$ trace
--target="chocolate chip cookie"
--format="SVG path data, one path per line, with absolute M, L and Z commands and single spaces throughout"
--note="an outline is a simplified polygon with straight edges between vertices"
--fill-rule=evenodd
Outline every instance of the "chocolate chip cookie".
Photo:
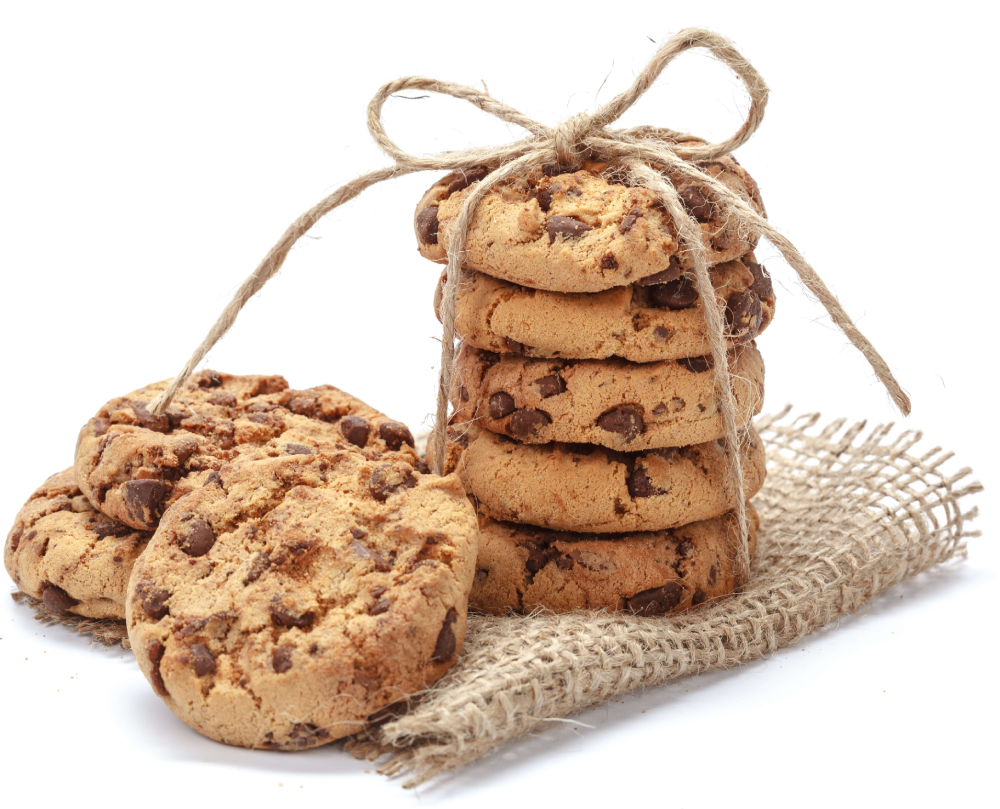
M 462 346 L 457 356 L 452 379 L 452 398 L 456 422 L 475 421 L 479 426 L 529 444 L 557 442 L 587 442 L 623 451 L 683 446 L 714 440 L 725 435 L 711 356 L 641 364 L 618 359 L 600 360 L 541 360 L 493 353 Z M 763 398 L 764 364 L 754 344 L 737 347 L 729 357 L 739 424 L 744 425 L 759 412 Z
M 357 450 L 299 455 L 291 447 L 272 457 L 263 447 L 250 449 L 233 463 L 225 464 L 202 487 L 168 509 L 131 577 L 126 604 L 127 631 L 142 671 L 158 695 L 188 725 L 212 739 L 244 747 L 292 750 L 316 747 L 360 730 L 384 709 L 431 685 L 455 663 L 464 639 L 468 596 L 475 568 L 477 519 L 457 477 L 423 474 L 398 454 L 369 459 Z
M 736 585 L 734 563 L 739 536 L 737 521 L 732 511 L 722 516 L 664 531 L 628 534 L 600 535 L 559 532 L 480 517 L 480 544 L 469 608 L 502 616 L 509 611 L 527 612 L 540 607 L 559 612 L 581 609 L 625 610 L 645 617 L 672 614 L 732 593 Z M 755 549 L 759 521 L 753 507 L 748 502 L 750 555 Z
M 689 259 L 682 253 L 675 226 L 656 195 L 643 188 L 627 186 L 624 173 L 603 163 L 587 163 L 576 172 L 555 165 L 539 167 L 490 190 L 478 204 L 469 228 L 465 262 L 468 267 L 523 286 L 561 292 L 595 292 L 629 284 L 669 269 L 671 257 L 678 258 L 682 270 Z M 416 210 L 414 226 L 422 256 L 444 262 L 452 227 L 472 184 L 487 176 L 485 169 L 450 174 L 426 192 Z M 757 243 L 757 235 L 741 231 L 733 217 L 727 217 L 707 189 L 677 177 L 672 178 L 688 211 L 699 221 L 712 264 L 733 260 L 749 252 Z M 726 155 L 699 167 L 731 188 L 763 214 L 764 209 L 755 183 L 733 158 Z
M 522 523 L 560 530 L 606 533 L 662 530 L 717 516 L 735 506 L 735 494 L 729 487 L 724 439 L 676 449 L 666 448 L 624 453 L 589 444 L 565 444 L 527 445 L 470 425 L 467 446 L 456 465 L 467 491 L 476 497 L 481 512 L 498 520 Z M 742 496 L 749 499 L 761 488 L 765 475 L 764 444 L 751 427 L 741 450 L 745 488 Z
M 530 289 L 474 272 L 466 272 L 456 302 L 456 330 L 465 342 L 481 349 L 534 357 L 603 358 L 618 356 L 637 363 L 705 355 L 710 349 L 702 305 L 690 273 L 684 274 L 675 259 L 667 269 L 638 283 L 601 292 L 567 294 Z M 767 270 L 750 253 L 740 259 L 713 266 L 711 276 L 719 302 L 726 307 L 730 343 L 748 343 L 767 328 L 775 313 L 775 293 Z M 446 273 L 442 274 L 435 296 L 435 311 L 440 312 L 440 300 Z
M 132 568 L 151 536 L 150 532 L 136 530 L 96 512 L 75 483 L 73 468 L 52 476 L 34 492 L 18 513 L 5 543 L 4 560 L 8 573 L 22 591 L 42 601 L 49 610 L 96 618 L 123 619 L 125 614 L 125 593 Z
M 281 376 L 235 376 L 206 370 L 181 389 L 164 415 L 154 417 L 146 406 L 169 382 L 159 382 L 108 402 L 82 429 L 77 444 L 75 465 L 77 482 L 92 504 L 103 513 L 134 528 L 154 530 L 163 511 L 182 496 L 200 487 L 207 478 L 245 449 L 270 443 L 302 454 L 353 447 L 373 453 L 399 452 L 416 462 L 412 436 L 406 426 L 387 417 L 352 396 L 330 386 L 293 391 Z

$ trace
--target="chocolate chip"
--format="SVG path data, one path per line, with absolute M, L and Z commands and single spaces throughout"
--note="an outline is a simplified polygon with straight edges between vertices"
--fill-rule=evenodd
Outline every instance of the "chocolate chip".
M 193 667 L 196 674 L 199 678 L 209 674 L 214 674 L 216 670 L 216 662 L 214 657 L 208 647 L 204 644 L 193 644 L 190 648 L 192 655 Z
M 526 352 L 526 347 L 523 343 L 504 337 L 504 343 L 506 350 L 510 353 L 518 355 L 524 355 Z
M 699 588 L 695 590 L 692 599 L 692 605 L 698 605 L 702 603 L 706 600 L 707 596 L 705 592 Z
M 649 617 L 666 614 L 673 610 L 681 601 L 685 590 L 675 582 L 671 582 L 661 587 L 649 589 L 636 594 L 626 600 L 627 608 L 641 616 Z
M 601 270 L 613 270 L 618 269 L 619 265 L 615 255 L 608 253 L 602 257 L 601 264 Z
M 340 420 L 340 429 L 346 439 L 351 443 L 360 447 L 364 447 L 367 442 L 370 430 L 370 424 L 366 419 L 356 416 L 346 416 Z
M 676 256 L 671 256 L 669 261 L 668 268 L 649 276 L 643 278 L 636 282 L 639 286 L 648 286 L 661 284 L 665 284 L 678 279 L 684 274 L 679 261 Z
M 711 356 L 706 355 L 701 357 L 685 358 L 677 360 L 677 364 L 694 373 L 702 373 L 711 369 L 715 366 Z
M 547 219 L 546 225 L 546 229 L 549 235 L 550 244 L 554 243 L 557 235 L 562 235 L 568 239 L 574 239 L 579 238 L 594 228 L 577 219 L 572 217 L 558 216 L 552 216 Z
M 404 424 L 394 421 L 388 421 L 382 423 L 379 427 L 379 436 L 385 443 L 388 449 L 394 451 L 398 451 L 403 444 L 414 447 L 414 440 L 410 431 Z
M 602 429 L 620 435 L 624 443 L 629 443 L 638 435 L 645 431 L 644 413 L 642 406 L 629 404 L 616 407 L 605 412 L 597 420 L 597 426 Z
M 111 425 L 111 421 L 107 418 L 95 417 L 89 421 L 90 428 L 96 437 L 100 437 L 106 434 Z
M 544 188 L 540 189 L 534 190 L 529 194 L 529 199 L 536 199 L 540 208 L 543 212 L 548 213 L 550 209 L 552 200 L 552 191 L 548 188 Z
M 131 403 L 132 409 L 142 427 L 158 432 L 164 433 L 169 431 L 170 427 L 169 418 L 165 415 L 154 415 L 148 411 L 145 402 L 135 401 Z
M 455 655 L 457 644 L 453 626 L 457 621 L 457 614 L 454 609 L 450 609 L 445 617 L 442 628 L 437 639 L 434 652 L 431 658 L 431 662 L 443 662 L 449 660 Z
M 677 190 L 687 211 L 699 222 L 706 223 L 711 221 L 714 213 L 714 206 L 696 185 L 683 185 Z
M 369 490 L 373 498 L 378 501 L 383 502 L 392 494 L 402 489 L 408 489 L 417 486 L 417 481 L 410 470 L 401 471 L 393 466 L 387 464 L 375 468 L 372 472 L 369 479 Z
M 258 579 L 270 565 L 270 558 L 268 554 L 263 552 L 259 552 L 254 556 L 249 569 L 243 580 L 243 585 L 247 586 Z
M 650 291 L 652 304 L 659 308 L 666 308 L 672 310 L 682 310 L 690 307 L 699 299 L 695 284 L 686 277 L 682 277 L 670 282 L 652 287 Z
M 376 571 L 381 572 L 389 572 L 392 568 L 391 563 L 384 558 L 376 551 L 365 544 L 360 539 L 356 539 L 351 542 L 351 547 L 357 555 L 364 559 L 371 560 L 374 564 Z
M 382 599 L 373 604 L 369 611 L 369 615 L 375 616 L 387 612 L 390 608 L 393 602 L 387 599 L 386 599 Z
M 368 534 L 365 530 L 356 527 L 349 530 L 354 538 L 360 540 L 366 538 Z
M 416 218 L 416 228 L 419 241 L 423 244 L 428 245 L 437 244 L 439 227 L 438 210 L 438 206 L 431 206 L 421 211 Z
M 74 598 L 61 588 L 51 583 L 45 583 L 42 595 L 42 602 L 47 609 L 53 612 L 65 612 L 80 602 Z
M 642 468 L 637 466 L 629 475 L 626 482 L 631 497 L 635 499 L 655 496 L 664 494 L 665 490 L 658 488 L 653 484 L 646 471 Z
M 206 478 L 203 484 L 203 488 L 213 484 L 218 484 L 221 488 L 221 476 L 219 472 L 213 469 Z
M 285 453 L 289 455 L 312 455 L 316 454 L 316 450 L 310 447 L 299 444 L 287 444 L 285 447 Z
M 774 294 L 772 282 L 770 276 L 767 272 L 765 267 L 751 260 L 745 258 L 741 261 L 750 271 L 753 276 L 754 280 L 750 288 L 762 299 L 769 299 L 773 298 Z
M 136 532 L 136 529 L 118 522 L 109 520 L 105 520 L 90 524 L 86 528 L 102 539 L 109 537 L 118 538 L 124 538 Z
M 521 409 L 514 412 L 508 423 L 507 428 L 514 437 L 521 439 L 537 436 L 539 431 L 552 423 L 551 417 L 546 412 L 530 409 Z
M 715 585 L 717 578 L 717 569 L 715 565 L 712 565 L 709 572 L 708 581 L 710 585 Z
M 169 607 L 167 603 L 172 595 L 169 591 L 163 589 L 150 587 L 144 583 L 137 587 L 137 594 L 140 595 L 142 607 L 145 613 L 154 620 L 159 620 L 169 614 Z
M 671 405 L 673 412 L 678 412 L 684 409 L 686 405 L 685 400 L 679 397 L 673 397 L 671 400 Z
M 470 395 L 467 389 L 464 384 L 459 386 L 459 393 L 460 397 L 463 402 L 468 402 L 470 399 Z
M 188 527 L 188 534 L 180 542 L 180 547 L 183 552 L 192 557 L 200 557 L 208 553 L 216 541 L 216 537 L 209 524 L 204 520 L 199 519 L 191 522 Z
M 634 206 L 626 216 L 624 217 L 619 225 L 619 230 L 622 235 L 626 234 L 632 230 L 637 220 L 643 216 L 643 211 L 639 208 Z
M 273 649 L 271 654 L 272 660 L 272 667 L 275 672 L 280 674 L 288 671 L 292 666 L 292 655 L 294 651 L 294 646 L 280 646 Z
M 144 479 L 127 481 L 122 487 L 125 503 L 134 520 L 152 528 L 158 517 L 158 507 L 166 492 L 166 484 L 161 480 Z
M 667 340 L 671 338 L 673 333 L 669 328 L 661 326 L 655 328 L 653 333 L 656 337 L 660 339 Z
M 488 175 L 489 171 L 486 167 L 479 167 L 468 171 L 460 172 L 458 177 L 449 184 L 447 191 L 448 196 L 463 190 L 473 183 L 480 181 Z
M 726 317 L 732 337 L 738 342 L 745 343 L 753 339 L 756 335 L 760 327 L 762 316 L 762 307 L 760 299 L 752 289 L 730 295 L 727 301 L 726 308 Z
M 220 387 L 223 383 L 222 375 L 214 371 L 204 371 L 196 383 L 199 387 L 206 388 L 211 388 Z
M 565 570 L 572 570 L 574 566 L 574 563 L 573 559 L 567 556 L 559 556 L 555 558 L 555 563 L 558 568 Z
M 694 551 L 694 544 L 688 539 L 684 539 L 676 546 L 676 551 L 679 556 L 683 558 L 688 558 Z
M 12 532 L 8 540 L 10 544 L 11 552 L 17 552 L 23 533 L 23 526 L 19 524 Z
M 147 657 L 152 667 L 150 674 L 154 690 L 160 697 L 167 697 L 168 693 L 160 669 L 160 664 L 165 651 L 165 646 L 158 640 L 153 640 L 147 645 L 146 650 Z
M 539 394 L 543 399 L 558 395 L 566 391 L 566 386 L 565 381 L 557 374 L 552 374 L 537 380 L 535 384 L 537 385 Z
M 512 413 L 516 408 L 515 401 L 511 395 L 505 392 L 499 392 L 492 395 L 489 400 L 489 414 L 491 419 L 498 420 L 504 418 Z
M 307 612 L 297 615 L 288 611 L 281 606 L 280 600 L 275 600 L 270 607 L 270 612 L 273 624 L 286 628 L 299 628 L 303 629 L 312 626 L 315 615 L 311 612 Z

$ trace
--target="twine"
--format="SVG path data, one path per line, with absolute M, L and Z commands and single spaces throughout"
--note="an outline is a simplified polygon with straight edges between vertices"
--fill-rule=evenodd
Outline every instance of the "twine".
M 323 216 L 377 183 L 408 173 L 429 170 L 468 170 L 485 165 L 492 172 L 472 187 L 462 205 L 447 248 L 448 270 L 441 309 L 443 336 L 435 425 L 436 441 L 432 467 L 439 475 L 444 467 L 451 376 L 455 353 L 455 312 L 468 227 L 479 202 L 491 188 L 535 166 L 555 162 L 570 169 L 579 166 L 584 157 L 626 166 L 638 183 L 659 196 L 673 220 L 683 244 L 692 256 L 698 290 L 703 300 L 726 436 L 729 478 L 739 510 L 741 549 L 736 568 L 745 576 L 749 568 L 746 519 L 734 402 L 726 358 L 725 319 L 716 305 L 707 269 L 709 262 L 696 221 L 685 211 L 671 180 L 643 164 L 655 164 L 709 189 L 726 216 L 734 217 L 741 227 L 764 236 L 776 247 L 852 344 L 863 354 L 901 412 L 908 416 L 911 402 L 874 346 L 868 341 L 802 254 L 732 190 L 694 165 L 733 151 L 752 136 L 761 123 L 769 92 L 762 77 L 728 40 L 705 29 L 692 28 L 681 31 L 663 43 L 629 89 L 592 114 L 581 113 L 553 127 L 545 126 L 478 89 L 421 77 L 405 77 L 384 85 L 368 105 L 367 125 L 378 146 L 396 162 L 394 166 L 361 176 L 335 191 L 294 222 L 246 281 L 168 388 L 149 405 L 152 413 L 160 415 L 209 350 L 229 330 L 243 306 L 279 270 L 292 246 Z M 676 56 L 692 48 L 706 48 L 740 77 L 751 99 L 747 117 L 733 135 L 718 143 L 679 143 L 680 132 L 654 126 L 609 129 L 646 91 Z M 421 157 L 404 152 L 387 135 L 380 116 L 387 98 L 403 90 L 434 92 L 467 101 L 493 116 L 529 131 L 529 137 L 498 147 L 476 148 Z

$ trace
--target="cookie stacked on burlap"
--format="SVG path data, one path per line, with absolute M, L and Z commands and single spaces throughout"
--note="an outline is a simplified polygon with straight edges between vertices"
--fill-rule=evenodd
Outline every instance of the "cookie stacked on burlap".
M 74 466 L 48 479 L 21 509 L 5 543 L 4 564 L 19 588 L 53 612 L 124 620 L 138 664 L 154 690 L 183 721 L 205 735 L 233 745 L 297 751 L 342 738 L 398 711 L 410 696 L 437 680 L 454 664 L 462 647 L 477 544 L 477 521 L 458 478 L 433 476 L 415 453 L 410 429 L 331 385 L 296 391 L 280 376 L 236 376 L 207 371 L 183 386 L 161 416 L 151 412 L 151 401 L 168 386 L 160 382 L 111 400 L 80 431 Z
M 764 482 L 764 447 L 750 424 L 763 402 L 764 367 L 754 339 L 773 319 L 775 300 L 770 278 L 752 254 L 757 239 L 726 220 L 707 189 L 671 175 L 687 211 L 700 223 L 716 296 L 726 310 L 730 370 L 739 428 L 747 428 L 740 449 L 746 490 L 737 495 L 728 479 L 725 438 L 703 307 L 673 222 L 653 193 L 631 185 L 622 170 L 586 161 L 579 170 L 548 164 L 487 191 L 469 225 L 455 310 L 456 330 L 462 341 L 453 367 L 447 469 L 457 469 L 480 517 L 480 546 L 470 605 L 494 614 L 544 607 L 559 611 L 581 608 L 629 609 L 647 615 L 672 613 L 733 591 L 736 584 L 737 497 L 750 498 Z M 461 207 L 472 186 L 486 175 L 484 170 L 450 174 L 427 191 L 416 209 L 415 229 L 421 255 L 441 264 Z M 764 214 L 756 182 L 732 157 L 725 156 L 699 166 Z M 756 538 L 757 516 L 749 505 L 751 549 Z M 435 304 L 440 318 L 446 270 L 438 287 Z

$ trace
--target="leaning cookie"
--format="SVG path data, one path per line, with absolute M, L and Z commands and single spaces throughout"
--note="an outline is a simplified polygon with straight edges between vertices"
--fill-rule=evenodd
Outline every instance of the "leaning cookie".
M 621 610 L 645 616 L 669 615 L 732 593 L 736 585 L 735 563 L 739 534 L 735 514 L 729 511 L 722 516 L 664 531 L 607 535 L 559 532 L 480 517 L 480 544 L 469 608 L 497 615 L 543 608 L 559 613 L 579 609 Z M 750 555 L 755 551 L 759 521 L 753 506 L 747 503 Z
M 372 714 L 431 685 L 454 664 L 462 647 L 477 546 L 477 520 L 457 478 L 421 474 L 399 457 L 368 460 L 356 451 L 270 456 L 262 449 L 222 467 L 210 483 L 168 509 L 130 581 L 126 609 L 129 638 L 145 677 L 173 712 L 196 731 L 221 742 L 248 747 L 295 750 L 321 745 L 365 728 Z
M 72 467 L 52 476 L 36 490 L 18 513 L 5 544 L 4 561 L 7 571 L 21 591 L 41 600 L 49 610 L 96 618 L 123 619 L 125 614 L 125 593 L 132 568 L 151 536 L 150 532 L 136 530 L 96 512 L 76 484 Z
M 452 373 L 452 399 L 457 423 L 475 421 L 479 426 L 529 444 L 557 442 L 591 443 L 622 451 L 698 444 L 725 436 L 711 357 L 639 364 L 619 360 L 542 360 L 492 353 L 462 345 Z M 755 345 L 738 346 L 730 356 L 730 370 L 739 426 L 745 425 L 760 411 L 764 390 L 764 363 Z
M 472 426 L 467 433 L 471 439 L 456 465 L 467 491 L 477 499 L 481 512 L 495 519 L 528 524 L 560 530 L 606 533 L 661 530 L 715 517 L 735 507 L 736 497 L 730 486 L 724 440 L 691 446 L 623 453 L 588 444 L 566 444 L 526 445 Z M 765 475 L 764 444 L 751 427 L 740 446 L 745 488 L 742 496 L 748 500 L 761 488 Z
M 109 402 L 81 429 L 76 450 L 76 480 L 96 509 L 134 528 L 154 530 L 163 511 L 183 495 L 201 486 L 210 474 L 237 457 L 245 448 L 276 442 L 303 453 L 352 447 L 372 453 L 401 452 L 416 463 L 412 436 L 405 425 L 392 420 L 361 401 L 331 386 L 292 391 L 281 376 L 237 376 L 206 371 L 179 390 L 165 414 L 156 417 L 148 411 L 148 403 L 166 388 L 167 382 L 156 383 Z
M 638 283 L 595 293 L 564 294 L 526 288 L 473 271 L 465 272 L 456 303 L 456 331 L 468 344 L 487 350 L 536 357 L 590 358 L 599 359 L 616 356 L 638 363 L 705 355 L 711 351 L 704 313 L 691 273 L 683 274 L 675 259 L 667 269 Z M 750 255 L 714 266 L 710 272 L 716 295 L 726 314 L 729 343 L 748 343 L 766 329 L 775 314 L 775 295 L 769 274 Z M 446 273 L 442 274 L 435 296 L 435 310 L 440 317 L 440 301 Z
M 666 269 L 674 256 L 687 268 L 690 260 L 681 250 L 675 226 L 657 196 L 644 188 L 629 187 L 624 173 L 605 164 L 587 163 L 576 172 L 555 165 L 540 167 L 489 190 L 478 205 L 470 223 L 465 246 L 465 266 L 526 287 L 563 292 L 595 292 L 635 282 Z M 451 232 L 471 185 L 486 176 L 485 168 L 449 175 L 427 191 L 417 207 L 414 224 L 420 251 L 427 258 L 444 262 Z M 734 260 L 755 247 L 758 235 L 742 230 L 734 217 L 728 216 L 706 188 L 677 176 L 672 178 L 689 213 L 699 222 L 711 264 Z M 739 195 L 761 214 L 765 212 L 755 183 L 733 158 L 726 155 L 699 167 Z

